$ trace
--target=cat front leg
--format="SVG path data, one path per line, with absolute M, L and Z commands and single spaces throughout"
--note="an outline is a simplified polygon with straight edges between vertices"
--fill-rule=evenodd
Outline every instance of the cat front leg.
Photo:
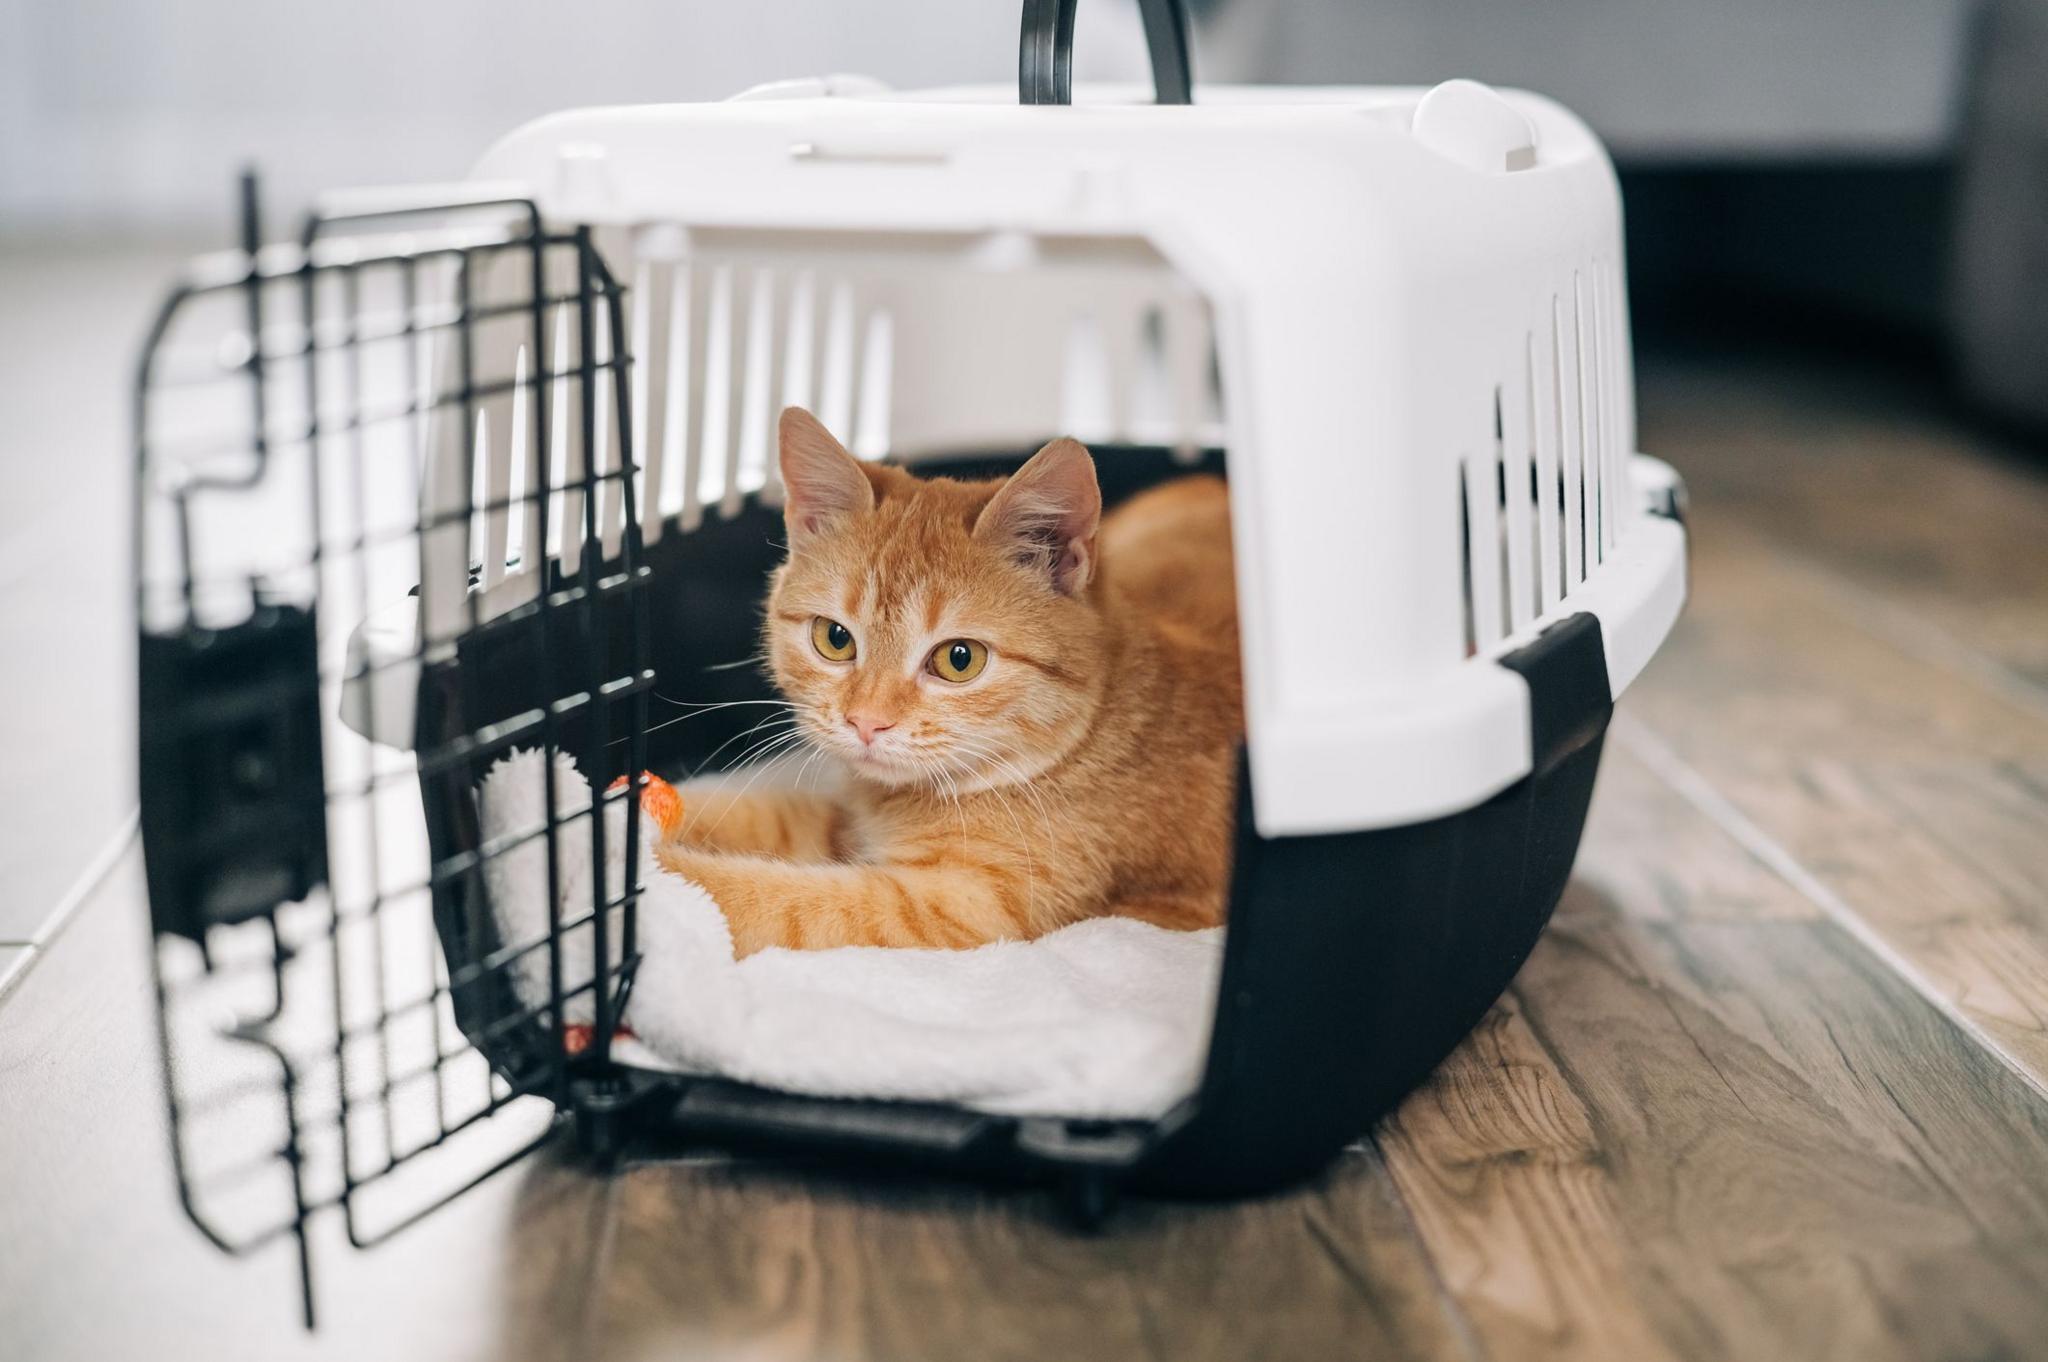
M 676 844 L 710 852 L 769 857 L 801 862 L 830 862 L 843 853 L 844 812 L 836 801 L 824 795 L 783 791 L 752 792 L 712 786 L 683 788 L 685 812 L 671 839 Z
M 1002 939 L 1021 939 L 1034 935 L 1027 885 L 1001 868 L 981 865 L 912 866 L 827 864 L 803 865 L 765 857 L 708 853 L 672 843 L 656 850 L 662 866 L 701 885 L 723 909 L 731 929 L 737 957 L 771 946 L 818 950 L 850 945 L 963 949 Z
M 845 817 L 836 801 L 824 795 L 783 791 L 752 791 L 708 783 L 678 789 L 649 771 L 643 774 L 641 805 L 660 828 L 664 842 L 711 852 L 772 857 L 805 862 L 831 861 L 840 856 Z M 623 776 L 612 788 L 624 787 Z

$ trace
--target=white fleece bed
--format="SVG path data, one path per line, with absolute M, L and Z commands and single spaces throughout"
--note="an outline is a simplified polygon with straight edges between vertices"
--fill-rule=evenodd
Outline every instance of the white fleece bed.
M 824 951 L 765 950 L 735 962 L 725 918 L 702 887 L 659 868 L 652 859 L 654 824 L 642 816 L 638 943 L 642 958 L 623 1022 L 635 1033 L 614 1048 L 620 1060 L 640 1067 L 723 1076 L 808 1095 L 942 1101 L 996 1113 L 1104 1119 L 1158 1117 L 1196 1090 L 1206 1056 L 1222 950 L 1222 928 L 1177 933 L 1127 919 L 1092 919 L 1030 942 L 1004 942 L 964 951 L 848 947 Z M 520 945 L 546 937 L 546 841 L 530 837 L 486 862 L 487 887 L 504 941 Z M 544 769 L 538 752 L 517 752 L 494 765 L 479 787 L 481 829 L 487 846 L 543 826 Z M 592 903 L 588 819 L 579 819 L 558 835 L 561 920 L 586 916 Z M 534 949 L 518 959 L 514 984 L 524 1004 L 538 1006 L 548 997 L 548 952 Z M 590 788 L 566 756 L 557 756 L 556 804 L 562 818 L 587 812 Z M 591 926 L 566 934 L 562 949 L 565 990 L 591 978 Z M 625 798 L 606 803 L 609 895 L 622 885 Z M 593 1009 L 587 992 L 569 1003 L 569 1021 L 588 1023 Z

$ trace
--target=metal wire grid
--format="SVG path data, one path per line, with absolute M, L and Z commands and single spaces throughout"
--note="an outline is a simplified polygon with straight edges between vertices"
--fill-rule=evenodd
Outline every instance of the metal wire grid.
M 553 1112 L 617 1087 L 609 1044 L 636 963 L 637 819 L 624 818 L 624 881 L 593 874 L 587 905 L 563 902 L 562 848 L 584 838 L 592 866 L 606 865 L 604 804 L 636 798 L 651 685 L 622 294 L 584 230 L 548 232 L 530 201 L 482 198 L 453 205 L 372 205 L 309 219 L 296 247 L 262 247 L 253 181 L 244 181 L 242 250 L 202 262 L 165 303 L 142 358 L 136 395 L 138 605 L 145 649 L 201 656 L 304 617 L 313 660 L 251 689 L 143 680 L 144 728 L 223 746 L 268 716 L 316 704 L 323 775 L 297 812 L 325 828 L 320 892 L 197 921 L 158 911 L 155 965 L 174 1164 L 187 1213 L 220 1249 L 243 1254 L 288 1235 L 296 1239 L 308 1326 L 314 1319 L 308 1221 L 337 1207 L 351 1244 L 378 1243 L 516 1160 L 547 1136 Z M 332 647 L 374 599 L 396 553 L 417 564 L 425 537 L 443 531 L 486 542 L 483 519 L 517 507 L 541 527 L 515 567 L 539 577 L 530 600 L 488 617 L 473 589 L 460 636 L 436 640 L 423 625 L 406 656 L 355 656 Z M 405 667 L 442 698 L 410 755 L 370 747 L 333 718 L 343 688 L 361 686 L 375 732 L 376 672 Z M 209 541 L 208 505 L 263 497 L 274 483 L 301 502 L 291 552 L 236 580 L 212 565 L 243 546 Z M 539 826 L 484 844 L 476 825 L 474 788 L 491 761 L 521 745 L 544 752 L 545 816 Z M 496 941 L 482 874 L 491 859 L 543 840 L 551 903 L 549 931 L 534 940 Z M 537 485 L 491 495 L 473 467 L 483 404 L 509 393 L 531 409 L 524 433 Z M 182 388 L 238 389 L 247 419 L 230 438 L 176 439 L 158 409 Z M 434 508 L 422 499 L 423 432 L 436 419 L 458 419 L 468 468 L 460 506 Z M 564 810 L 555 791 L 555 753 L 571 749 L 594 782 L 619 744 L 635 785 Z M 198 355 L 165 343 L 175 321 L 205 299 L 239 301 L 240 324 Z M 394 477 L 391 454 L 367 446 L 391 426 L 400 428 L 396 481 L 409 489 L 413 522 L 372 526 L 372 484 Z M 475 330 L 491 321 L 525 324 L 522 363 L 509 375 L 481 371 Z M 533 675 L 508 712 L 502 679 L 479 677 L 475 658 L 495 645 L 534 660 Z M 382 341 L 403 355 L 403 397 L 378 402 L 365 382 L 364 353 Z M 145 758 L 144 804 L 191 798 L 210 771 L 152 772 Z M 574 561 L 550 558 L 551 523 L 570 491 L 584 531 Z M 480 271 L 516 261 L 524 297 L 479 298 Z M 597 519 L 602 487 L 624 500 L 616 557 L 607 561 Z M 551 403 L 572 402 L 584 457 L 564 460 Z M 546 997 L 521 999 L 510 977 L 546 952 Z M 615 425 L 618 455 L 609 469 L 590 457 L 603 403 Z M 564 943 L 582 932 L 595 965 L 582 981 L 564 978 Z M 569 1010 L 582 997 L 592 1015 L 588 1047 L 570 1056 Z M 373 276 L 398 289 L 396 311 L 372 315 L 363 296 Z M 415 789 L 448 833 L 427 851 Z M 192 849 L 145 832 L 146 853 L 167 862 Z M 204 829 L 217 840 L 262 830 L 258 822 Z M 296 320 L 275 316 L 278 289 L 297 295 Z M 376 223 L 399 235 L 334 237 Z M 372 1193 L 400 1183 L 395 1210 Z M 565 640 L 584 640 L 581 657 L 559 656 Z M 295 518 L 267 503 L 260 518 Z

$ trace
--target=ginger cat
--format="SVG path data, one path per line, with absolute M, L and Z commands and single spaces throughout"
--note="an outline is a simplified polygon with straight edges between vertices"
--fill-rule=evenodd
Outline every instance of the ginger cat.
M 959 948 L 1038 935 L 1088 917 L 1116 913 L 1179 929 L 1220 923 L 1227 894 L 1242 697 L 1226 488 L 1216 477 L 1187 477 L 1145 492 L 1104 519 L 1092 458 L 1075 440 L 1050 442 L 1009 479 L 969 483 L 856 461 L 808 411 L 790 408 L 778 424 L 790 555 L 774 577 L 763 632 L 774 675 L 809 743 L 843 764 L 846 786 L 832 795 L 686 788 L 680 807 L 664 788 L 651 793 L 668 804 L 660 863 L 707 888 L 727 915 L 739 956 L 773 945 L 817 949 L 851 944 Z

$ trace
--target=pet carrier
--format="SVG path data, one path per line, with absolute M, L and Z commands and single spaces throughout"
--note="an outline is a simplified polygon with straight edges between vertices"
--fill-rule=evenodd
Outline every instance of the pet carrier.
M 1428 1072 L 1498 997 L 1544 926 L 1572 865 L 1612 703 L 1662 641 L 1685 594 L 1682 488 L 1668 468 L 1635 452 L 1617 184 L 1597 139 L 1552 101 L 1457 80 L 1427 89 L 1190 88 L 1179 4 L 1145 4 L 1157 89 L 1067 96 L 1072 0 L 1027 4 L 1020 88 L 897 93 L 844 76 L 755 88 L 720 104 L 577 110 L 505 138 L 461 188 L 332 198 L 290 245 L 262 245 L 250 190 L 240 250 L 196 263 L 152 333 L 139 378 L 138 541 L 144 830 L 179 1181 L 194 1219 L 230 1249 L 296 1234 L 328 1207 L 366 1244 L 522 1153 L 565 1111 L 592 1150 L 692 1140 L 899 1155 L 1063 1185 L 1088 1214 L 1118 1185 L 1206 1195 L 1253 1191 L 1312 1173 Z M 928 470 L 1001 469 L 1058 433 L 1089 441 L 1109 500 L 1196 465 L 1228 475 L 1247 705 L 1233 884 L 1206 1062 L 1195 1092 L 1153 1121 L 994 1115 L 956 1105 L 826 1098 L 624 1064 L 612 1036 L 637 972 L 639 877 L 595 870 L 641 834 L 551 790 L 542 826 L 513 839 L 485 835 L 475 789 L 491 762 L 517 747 L 567 755 L 597 791 L 626 773 L 697 771 L 744 743 L 743 704 L 670 725 L 649 720 L 656 687 L 704 705 L 761 700 L 768 683 L 746 666 L 780 533 L 772 413 L 807 404 L 858 453 Z M 486 884 L 513 842 L 543 846 L 552 922 L 533 940 L 503 940 Z

